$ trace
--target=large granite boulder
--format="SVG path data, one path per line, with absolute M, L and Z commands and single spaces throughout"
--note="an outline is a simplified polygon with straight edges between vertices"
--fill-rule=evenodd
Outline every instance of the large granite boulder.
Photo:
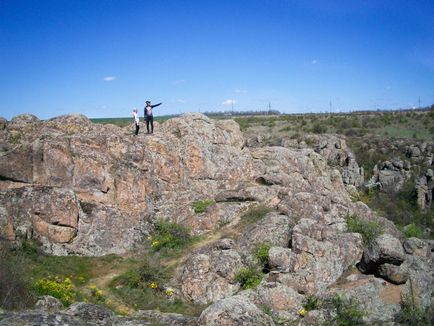
M 379 266 L 386 263 L 389 264 L 400 265 L 406 258 L 403 246 L 399 240 L 388 234 L 383 234 L 374 239 L 372 243 L 367 246 L 364 251 L 362 260 L 359 265 L 359 269 L 364 273 L 372 273 L 376 272 Z
M 231 248 L 234 244 L 228 239 L 225 241 L 219 241 L 208 248 L 204 248 L 191 254 L 188 258 L 182 265 L 179 278 L 180 289 L 185 299 L 191 301 L 198 303 L 207 304 L 234 294 L 240 289 L 240 285 L 235 279 L 236 273 L 244 266 L 241 257 L 238 252 Z
M 209 326 L 228 326 L 237 325 L 241 326 L 262 325 L 274 325 L 272 318 L 266 314 L 254 304 L 242 296 L 233 296 L 215 302 L 203 311 L 198 321 L 198 325 Z

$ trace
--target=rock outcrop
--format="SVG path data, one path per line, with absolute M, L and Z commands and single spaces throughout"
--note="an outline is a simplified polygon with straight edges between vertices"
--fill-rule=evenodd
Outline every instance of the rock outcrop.
M 417 239 L 410 239 L 403 243 L 402 234 L 392 223 L 378 215 L 361 202 L 353 202 L 345 188 L 349 185 L 361 185 L 363 174 L 342 139 L 334 136 L 318 138 L 315 150 L 306 147 L 280 146 L 248 147 L 237 124 L 229 120 L 215 121 L 199 114 L 189 114 L 162 123 L 152 136 L 133 136 L 131 131 L 111 125 L 95 125 L 82 115 L 63 116 L 45 122 L 28 115 L 16 118 L 0 127 L 0 237 L 10 242 L 36 238 L 45 252 L 60 255 L 76 254 L 91 255 L 120 254 L 142 245 L 158 220 L 177 222 L 191 227 L 194 234 L 203 234 L 222 229 L 231 230 L 225 238 L 209 242 L 205 246 L 193 249 L 181 262 L 172 281 L 180 298 L 200 304 L 209 304 L 197 321 L 200 325 L 275 325 L 273 318 L 288 324 L 302 321 L 299 312 L 308 295 L 325 296 L 341 294 L 351 298 L 366 297 L 364 307 L 373 311 L 367 322 L 391 322 L 395 313 L 400 310 L 400 295 L 414 293 L 423 307 L 431 305 L 430 293 L 434 290 L 431 244 Z M 66 310 L 52 311 L 41 301 L 40 311 L 0 314 L 0 326 L 12 323 L 86 324 L 137 325 L 155 318 L 171 325 L 189 325 L 197 322 L 194 318 L 146 312 L 130 317 L 119 317 L 104 308 L 83 303 L 75 304 Z M 237 273 L 256 264 L 255 250 L 262 245 L 270 246 L 262 280 L 256 288 L 242 291 Z M 361 234 L 348 232 L 346 218 L 350 215 L 382 224 L 384 233 L 365 249 Z M 194 212 L 192 203 L 201 200 L 210 200 L 214 203 L 201 213 Z M 251 210 L 262 208 L 264 215 L 249 223 L 244 220 Z M 374 275 L 363 275 L 355 269 L 357 263 L 362 271 Z M 350 270 L 356 270 L 352 276 L 346 276 Z M 318 321 L 325 316 L 317 312 Z
M 112 125 L 95 125 L 82 115 L 63 116 L 43 122 L 27 115 L 12 119 L 0 133 L 0 142 L 3 148 L 0 157 L 0 225 L 4 226 L 0 235 L 12 241 L 17 238 L 17 232 L 25 231 L 26 236 L 40 239 L 48 253 L 97 255 L 126 252 L 143 241 L 149 232 L 151 223 L 156 219 L 167 219 L 197 226 L 197 217 L 191 206 L 193 201 L 212 198 L 223 190 L 236 188 L 239 184 L 252 179 L 253 167 L 250 153 L 243 148 L 243 138 L 237 124 L 232 121 L 214 122 L 202 115 L 193 114 L 167 121 L 152 137 L 133 137 L 128 131 Z M 226 218 L 225 214 L 219 214 L 214 224 L 203 224 L 195 229 L 199 234 L 213 229 L 220 219 Z M 20 210 L 13 205 L 14 201 L 19 203 Z

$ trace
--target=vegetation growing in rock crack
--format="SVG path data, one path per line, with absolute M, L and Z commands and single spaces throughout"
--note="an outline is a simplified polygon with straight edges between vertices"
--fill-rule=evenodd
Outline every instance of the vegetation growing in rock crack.
M 354 215 L 349 215 L 346 217 L 347 229 L 348 232 L 360 233 L 362 235 L 364 244 L 366 246 L 370 245 L 373 241 L 376 238 L 383 233 L 383 226 L 379 223 L 374 221 L 370 221 L 364 220 Z
M 197 214 L 205 212 L 207 208 L 215 203 L 215 201 L 213 200 L 203 200 L 201 201 L 196 201 L 192 203 L 192 206 L 195 213 Z
M 328 322 L 332 325 L 345 326 L 357 326 L 367 324 L 363 321 L 363 317 L 368 313 L 360 308 L 360 304 L 357 300 L 351 299 L 347 299 L 343 297 L 337 295 L 332 297 L 327 298 L 321 301 L 320 308 L 325 309 L 330 313 L 331 312 Z
M 243 268 L 238 271 L 235 276 L 235 280 L 240 283 L 241 288 L 244 289 L 249 289 L 254 288 L 259 285 L 262 280 L 264 274 L 263 273 L 259 267 L 259 266 L 253 264 L 247 268 Z
M 429 306 L 422 308 L 416 301 L 413 287 L 413 283 L 411 279 L 409 280 L 410 288 L 410 293 L 402 297 L 401 302 L 401 309 L 395 316 L 395 321 L 400 324 L 404 325 L 413 326 L 432 326 L 432 319 L 434 315 L 434 308 Z
M 256 246 L 256 247 L 253 255 L 257 263 L 262 269 L 265 272 L 269 272 L 270 268 L 269 263 L 269 251 L 271 247 L 271 245 L 267 243 L 261 243 Z

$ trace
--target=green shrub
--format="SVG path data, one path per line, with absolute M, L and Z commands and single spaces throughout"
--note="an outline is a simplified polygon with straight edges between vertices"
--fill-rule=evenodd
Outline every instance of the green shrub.
M 264 206 L 257 206 L 249 209 L 246 213 L 242 215 L 241 219 L 244 223 L 253 224 L 259 221 L 265 217 L 271 210 L 271 209 Z
M 414 292 L 412 282 L 410 278 L 410 294 L 402 298 L 401 305 L 401 310 L 395 316 L 395 321 L 400 324 L 404 325 L 413 326 L 432 326 L 431 319 L 433 315 L 433 308 L 431 307 L 420 308 L 417 304 L 414 296 Z
M 202 201 L 196 201 L 192 203 L 192 206 L 195 213 L 201 213 L 205 212 L 207 208 L 215 203 L 215 201 L 211 200 L 204 200 Z
M 417 238 L 422 238 L 423 236 L 423 230 L 419 227 L 413 223 L 410 224 L 403 228 L 403 232 L 406 238 L 416 237 Z
M 49 295 L 59 299 L 64 305 L 69 305 L 74 302 L 76 297 L 76 293 L 74 289 L 74 286 L 70 278 L 67 277 L 63 279 L 56 276 L 57 277 L 52 277 L 41 279 L 39 279 L 35 282 L 34 287 L 36 291 L 39 295 Z
M 307 311 L 315 310 L 319 308 L 320 304 L 320 300 L 316 297 L 312 295 L 309 295 L 305 300 L 302 306 Z
M 377 222 L 371 221 L 363 220 L 358 217 L 354 215 L 348 215 L 346 219 L 347 225 L 347 230 L 350 232 L 359 233 L 362 235 L 365 246 L 371 244 L 374 239 L 383 233 L 383 226 Z
M 159 251 L 163 249 L 169 249 L 178 250 L 182 249 L 186 247 L 198 239 L 190 235 L 190 229 L 180 224 L 163 221 L 159 221 L 155 226 L 155 232 L 149 239 L 151 242 L 151 246 L 154 251 Z
M 330 298 L 325 299 L 321 304 L 321 308 L 324 308 L 328 310 L 331 310 L 336 313 L 330 322 L 331 325 L 348 326 L 352 326 L 365 325 L 363 318 L 366 314 L 366 312 L 361 310 L 358 302 L 352 299 L 345 299 L 339 296 L 335 296 Z
M 267 243 L 260 243 L 256 248 L 254 252 L 254 257 L 256 261 L 261 268 L 265 270 L 269 270 L 269 251 L 271 247 L 271 245 Z
M 327 127 L 323 125 L 320 123 L 315 123 L 312 128 L 312 132 L 318 134 L 326 133 L 327 131 Z
M 161 264 L 159 260 L 154 257 L 145 257 L 141 265 L 137 268 L 128 271 L 116 277 L 113 281 L 111 287 L 115 286 L 134 288 L 139 288 L 162 289 L 170 277 L 170 270 L 166 267 Z
M 19 252 L 13 251 L 7 247 L 2 247 L 2 243 L 0 241 L 0 307 L 7 310 L 24 309 L 32 307 L 36 301 L 36 297 L 31 285 L 30 279 L 27 275 L 27 271 L 29 267 L 29 259 Z
M 258 285 L 259 285 L 262 280 L 263 276 L 263 274 L 259 269 L 257 266 L 253 265 L 247 268 L 243 268 L 239 270 L 235 277 L 235 280 L 240 283 L 241 288 L 243 289 L 247 289 L 254 288 Z

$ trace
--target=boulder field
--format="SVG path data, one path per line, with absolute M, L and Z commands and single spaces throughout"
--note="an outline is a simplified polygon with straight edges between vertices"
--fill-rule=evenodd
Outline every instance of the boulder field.
M 359 185 L 362 174 L 352 153 L 336 156 L 336 151 L 346 147 L 345 141 L 334 136 L 318 139 L 318 148 L 297 148 L 288 144 L 281 146 L 249 146 L 237 123 L 231 120 L 212 120 L 201 114 L 187 114 L 157 125 L 155 134 L 133 136 L 131 128 L 94 124 L 83 115 L 69 115 L 43 121 L 31 115 L 20 115 L 9 121 L 0 118 L 0 238 L 8 243 L 35 238 L 45 253 L 53 255 L 81 255 L 94 256 L 125 253 L 141 246 L 152 232 L 156 221 L 163 220 L 185 224 L 196 235 L 211 234 L 223 226 L 227 228 L 236 227 L 245 213 L 255 207 L 267 207 L 269 211 L 263 219 L 248 226 L 237 236 L 220 239 L 191 251 L 176 270 L 175 283 L 182 299 L 209 305 L 196 321 L 180 319 L 180 324 L 221 325 L 286 325 L 294 323 L 302 325 L 321 324 L 328 312 L 315 310 L 302 317 L 300 310 L 308 296 L 324 297 L 336 295 L 357 299 L 368 314 L 363 317 L 366 323 L 394 324 L 394 315 L 401 310 L 401 297 L 413 296 L 421 309 L 432 307 L 431 296 L 434 289 L 432 243 L 414 238 L 406 240 L 392 222 L 379 216 L 362 202 L 353 202 L 347 190 L 349 185 Z M 254 289 L 241 290 L 235 273 L 251 263 L 253 250 L 263 242 L 269 245 L 269 269 L 260 284 Z M 346 217 L 351 215 L 365 221 L 373 221 L 383 225 L 384 233 L 366 247 L 360 234 L 348 232 Z M 193 201 L 211 200 L 215 202 L 202 213 L 194 213 Z M 34 318 L 35 312 L 26 312 L 23 321 L 38 318 L 49 320 L 58 318 L 52 311 Z M 76 314 L 59 310 L 57 314 L 72 324 L 81 322 Z M 0 326 L 6 320 L 19 320 L 20 314 L 0 314 Z M 331 158 L 347 163 L 343 170 L 327 165 Z M 118 317 L 109 315 L 114 325 Z

